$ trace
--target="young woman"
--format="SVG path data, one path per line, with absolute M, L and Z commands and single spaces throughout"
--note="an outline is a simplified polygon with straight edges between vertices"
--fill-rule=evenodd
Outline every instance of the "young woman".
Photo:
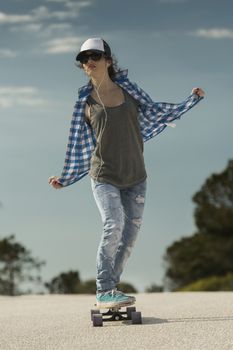
M 97 291 L 96 298 L 98 307 L 111 307 L 131 304 L 135 302 L 135 298 L 124 294 L 116 288 L 127 260 L 131 253 L 141 226 L 146 194 L 147 178 L 143 154 L 143 143 L 164 130 L 169 123 L 178 118 L 192 107 L 204 97 L 204 91 L 200 88 L 193 88 L 191 93 L 184 102 L 177 104 L 166 103 L 162 102 L 158 103 L 153 101 L 148 94 L 127 78 L 127 70 L 123 71 L 118 69 L 113 59 L 109 45 L 102 38 L 90 38 L 83 43 L 77 56 L 76 60 L 89 78 L 89 83 L 79 90 L 79 98 L 75 105 L 71 126 L 64 167 L 61 177 L 53 176 L 49 178 L 49 183 L 56 189 L 71 185 L 89 173 L 94 197 L 102 218 L 103 226 L 103 232 L 97 254 L 97 276 L 96 281 Z

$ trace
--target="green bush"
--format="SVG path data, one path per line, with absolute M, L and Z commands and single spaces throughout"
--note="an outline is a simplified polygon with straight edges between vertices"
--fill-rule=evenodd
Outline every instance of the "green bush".
M 233 291 L 233 273 L 229 273 L 226 275 L 221 277 L 217 276 L 213 276 L 201 279 L 182 288 L 175 290 L 178 291 Z
M 147 293 L 156 293 L 163 292 L 163 288 L 164 290 L 163 286 L 160 286 L 156 284 L 152 284 L 152 285 L 146 288 L 145 291 Z
M 131 284 L 126 282 L 120 282 L 117 287 L 117 289 L 125 293 L 136 293 L 138 292 L 136 288 Z
M 96 281 L 95 279 L 91 279 L 86 281 L 85 281 L 80 284 L 78 291 L 78 293 L 83 294 L 96 294 Z

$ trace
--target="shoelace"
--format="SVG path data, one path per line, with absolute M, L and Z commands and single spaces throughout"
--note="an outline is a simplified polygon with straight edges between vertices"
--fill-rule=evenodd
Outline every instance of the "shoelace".
M 116 289 L 113 289 L 111 293 L 113 294 L 111 295 L 123 295 L 124 293 L 120 291 L 115 288 Z
M 113 289 L 110 291 L 104 293 L 106 294 L 110 295 L 109 294 L 113 297 L 114 296 L 127 296 L 121 291 L 117 290 L 117 288 Z

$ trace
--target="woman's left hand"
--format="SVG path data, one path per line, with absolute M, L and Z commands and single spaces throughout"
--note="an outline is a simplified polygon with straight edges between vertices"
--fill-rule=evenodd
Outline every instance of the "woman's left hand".
M 193 88 L 191 94 L 195 93 L 197 95 L 200 97 L 204 97 L 205 93 L 201 88 Z

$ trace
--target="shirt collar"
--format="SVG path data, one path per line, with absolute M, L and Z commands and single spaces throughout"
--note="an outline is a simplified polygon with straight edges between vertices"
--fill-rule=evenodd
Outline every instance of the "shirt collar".
M 78 93 L 80 99 L 82 99 L 86 100 L 86 98 L 90 93 L 92 89 L 93 89 L 91 84 L 89 82 L 88 84 L 79 88 Z M 117 83 L 121 83 L 127 79 L 128 73 L 128 69 L 124 69 L 126 70 L 120 70 L 116 73 L 114 78 L 113 81 Z

